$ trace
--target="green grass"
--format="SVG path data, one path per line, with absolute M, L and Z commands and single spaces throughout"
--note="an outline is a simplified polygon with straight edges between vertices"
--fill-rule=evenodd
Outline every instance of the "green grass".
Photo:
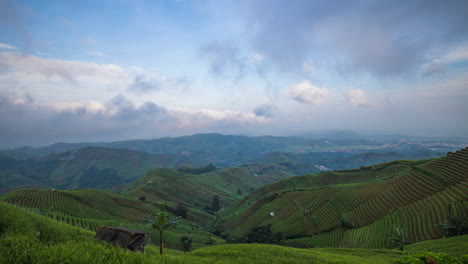
M 144 219 L 152 212 L 159 210 L 159 204 L 154 204 L 143 202 L 134 197 L 129 197 L 103 190 L 84 189 L 69 191 L 55 191 L 44 189 L 40 190 L 36 189 L 23 189 L 11 192 L 0 198 L 0 200 L 12 204 L 24 207 L 33 213 L 40 214 L 61 222 L 92 231 L 97 231 L 100 226 L 115 226 L 131 228 L 141 230 L 146 229 L 152 233 L 149 236 L 153 243 L 159 243 L 159 235 L 148 229 L 145 225 Z M 185 235 L 191 236 L 193 243 L 193 248 L 199 248 L 205 246 L 211 238 L 217 244 L 223 244 L 224 240 L 209 233 L 201 227 L 197 229 L 192 221 L 181 219 L 176 228 L 170 228 L 164 234 L 164 238 L 167 247 L 177 249 L 181 248 L 180 238 Z
M 178 263 L 263 263 L 267 264 L 286 263 L 322 263 L 326 264 L 369 263 L 390 264 L 402 259 L 405 254 L 399 251 L 391 250 L 347 249 L 338 248 L 298 249 L 273 245 L 247 244 L 220 245 L 201 248 L 187 254 L 172 250 L 166 250 L 164 256 L 159 256 L 156 247 L 148 245 L 145 253 L 131 252 L 94 239 L 92 232 L 61 223 L 45 217 L 24 210 L 18 207 L 0 202 L 0 253 L 0 264 L 47 263 L 85 263 L 89 264 L 98 263 L 102 264 L 113 263 L 163 263 L 167 264 Z M 429 241 L 409 246 L 409 252 L 417 253 L 423 250 L 432 250 L 436 252 L 456 253 L 463 254 L 468 242 L 468 236 Z
M 464 255 L 468 255 L 468 235 L 459 236 L 425 241 L 410 245 L 407 246 L 406 249 L 411 252 L 423 252 L 427 251 L 439 253 L 444 253 L 455 256 Z

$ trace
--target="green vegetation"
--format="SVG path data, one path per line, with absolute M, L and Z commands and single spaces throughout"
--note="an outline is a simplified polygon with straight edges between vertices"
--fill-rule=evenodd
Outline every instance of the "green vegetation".
M 304 175 L 296 177 L 277 169 L 277 165 L 254 165 L 216 170 L 211 167 L 189 173 L 171 169 L 151 169 L 144 176 L 120 189 L 120 193 L 94 189 L 78 189 L 67 191 L 51 189 L 22 189 L 13 191 L 0 198 L 0 250 L 5 253 L 0 256 L 0 263 L 55 263 L 59 262 L 82 263 L 238 263 L 246 262 L 263 263 L 406 263 L 465 263 L 468 245 L 467 227 L 468 203 L 468 147 L 442 158 L 416 161 L 410 160 L 394 161 L 356 169 Z M 94 232 L 102 225 L 145 230 L 145 219 L 155 215 L 150 224 L 156 231 L 147 236 L 151 244 L 145 254 L 132 253 L 93 239 Z M 93 183 L 97 177 L 116 182 L 124 178 L 115 170 L 91 161 L 82 174 L 73 184 Z M 163 204 L 167 204 L 166 210 L 157 211 Z M 275 245 L 262 245 L 258 243 L 279 244 Z M 225 243 L 249 243 L 225 245 Z M 289 248 L 284 245 L 306 249 Z M 186 254 L 171 249 L 183 250 Z
M 199 175 L 205 173 L 216 171 L 217 169 L 214 165 L 210 164 L 209 165 L 202 167 L 197 168 L 191 167 L 181 167 L 176 170 L 187 173 Z
M 150 219 L 146 220 L 148 224 L 152 227 L 152 229 L 158 232 L 159 236 L 159 241 L 160 255 L 164 254 L 163 253 L 164 243 L 163 234 L 166 229 L 177 224 L 179 221 L 180 216 L 172 219 L 169 218 L 169 214 L 164 210 L 164 205 L 162 205 L 160 211 L 155 215 L 154 219 Z M 186 236 L 184 236 L 180 239 L 182 240 L 182 238 Z
M 401 237 L 399 248 L 407 243 L 411 243 L 443 237 L 444 233 L 436 225 L 444 223 L 455 223 L 455 219 L 465 219 L 468 214 L 467 192 L 468 188 L 468 147 L 445 157 L 433 160 L 417 161 L 399 161 L 381 164 L 354 170 L 338 171 L 294 177 L 267 185 L 252 193 L 226 210 L 218 228 L 232 236 L 242 237 L 257 227 L 271 225 L 272 232 L 281 232 L 286 238 L 285 244 L 306 247 L 386 248 L 394 227 L 399 227 L 406 237 Z
M 214 212 L 230 205 L 242 199 L 242 196 L 238 194 L 238 189 L 249 190 L 253 190 L 265 184 L 291 177 L 291 175 L 281 172 L 272 171 L 262 174 L 260 166 L 245 166 L 247 167 L 225 169 L 199 175 L 191 174 L 169 169 L 156 168 L 147 172 L 145 176 L 129 184 L 125 189 L 125 193 L 138 197 L 145 197 L 146 201 L 152 201 L 165 202 L 171 208 L 176 208 L 178 204 L 182 202 L 187 205 L 188 212 L 186 218 L 192 221 L 198 221 L 206 224 L 211 223 Z M 213 209 L 213 198 L 216 194 L 220 202 Z
M 395 248 L 403 251 L 405 246 L 408 244 L 408 241 L 405 235 L 405 234 L 404 230 L 398 227 L 395 227 L 392 233 L 389 238 L 389 247 L 391 248 Z
M 426 252 L 445 253 L 453 256 L 468 255 L 468 235 L 459 236 L 425 241 L 409 245 L 404 248 L 410 252 Z
M 89 230 L 93 231 L 97 231 L 100 226 L 113 226 L 130 228 L 142 230 L 146 229 L 144 219 L 157 212 L 162 203 L 143 201 L 134 197 L 120 195 L 109 191 L 88 189 L 68 191 L 29 189 L 24 189 L 11 192 L 0 198 L 0 200 L 12 204 L 24 207 L 31 212 L 45 216 L 55 220 Z M 185 219 L 181 219 L 176 228 L 173 227 L 166 230 L 163 237 L 167 248 L 182 249 L 180 238 L 185 235 L 189 234 L 193 239 L 193 247 L 196 248 L 202 247 L 211 241 L 218 244 L 223 242 L 223 240 L 209 233 L 206 226 Z M 159 244 L 160 239 L 157 233 L 149 235 L 149 239 L 155 244 Z M 175 208 L 167 208 L 172 219 L 176 216 L 172 212 Z M 187 214 L 194 219 L 198 215 L 192 212 Z
M 29 186 L 39 186 L 62 189 L 81 188 L 112 188 L 127 183 L 136 178 L 143 176 L 147 170 L 156 167 L 173 167 L 196 164 L 182 157 L 164 154 L 150 154 L 131 150 L 102 148 L 96 147 L 88 147 L 77 150 L 52 155 L 38 159 L 32 159 L 18 160 L 11 157 L 0 157 L 0 195 L 2 192 L 2 188 L 26 188 Z
M 427 253 L 422 253 L 414 255 L 409 255 L 404 257 L 404 259 L 396 262 L 398 264 L 425 264 L 429 263 L 446 264 L 460 264 L 467 263 L 468 261 L 468 255 L 463 256 L 459 257 L 455 257 L 442 253 L 437 253 L 425 252 Z

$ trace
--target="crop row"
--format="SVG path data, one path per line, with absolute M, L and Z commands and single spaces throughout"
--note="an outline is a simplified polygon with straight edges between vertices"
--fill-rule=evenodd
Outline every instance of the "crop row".
M 393 210 L 414 202 L 430 195 L 436 191 L 438 191 L 444 188 L 444 186 L 428 177 L 420 173 L 413 171 L 413 172 L 400 178 L 378 195 L 372 198 L 365 203 L 349 213 L 350 218 L 354 225 L 357 227 L 366 225 L 386 215 Z

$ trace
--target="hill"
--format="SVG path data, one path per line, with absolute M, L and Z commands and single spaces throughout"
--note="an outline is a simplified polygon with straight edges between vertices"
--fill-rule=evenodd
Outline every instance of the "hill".
M 131 228 L 142 230 L 146 229 L 144 220 L 148 218 L 159 210 L 161 203 L 151 202 L 145 202 L 133 197 L 123 196 L 109 191 L 90 189 L 84 189 L 69 191 L 61 191 L 45 189 L 24 189 L 11 192 L 1 197 L 0 201 L 26 208 L 28 211 L 36 213 L 64 223 L 92 231 L 97 231 L 100 226 L 115 226 Z M 184 235 L 190 234 L 193 239 L 194 247 L 197 248 L 205 245 L 208 243 L 220 243 L 224 241 L 209 233 L 199 225 L 186 219 L 182 219 L 177 227 L 167 230 L 164 235 L 167 247 L 181 249 L 180 237 Z M 187 213 L 188 218 L 193 219 L 198 213 L 191 210 Z M 155 243 L 160 240 L 155 234 L 150 236 Z M 205 213 L 205 219 L 214 217 Z M 174 211 L 175 208 L 168 207 L 168 211 Z M 172 213 L 170 217 L 176 217 Z
M 158 256 L 153 246 L 147 246 L 147 253 L 143 254 L 124 250 L 107 243 L 93 239 L 94 233 L 49 219 L 45 217 L 27 212 L 17 207 L 0 202 L 0 228 L 0 252 L 0 263 L 16 264 L 23 263 L 57 263 L 61 262 L 76 263 L 168 263 L 269 263 L 369 263 L 393 263 L 398 260 L 402 259 L 403 254 L 397 251 L 389 250 L 333 249 L 298 249 L 269 245 L 224 245 L 205 247 L 186 254 L 181 254 L 175 251 L 166 251 L 166 255 Z M 458 251 L 457 255 L 466 254 L 466 245 L 468 236 L 462 236 L 456 244 L 451 242 L 452 238 L 436 241 L 430 241 L 431 247 L 437 247 L 437 245 L 454 244 L 453 250 Z
M 0 157 L 0 193 L 5 192 L 9 190 L 34 186 L 41 186 L 53 188 L 67 189 L 76 188 L 111 188 L 128 182 L 144 175 L 147 170 L 154 167 L 173 167 L 196 164 L 182 157 L 168 154 L 150 154 L 133 150 L 104 148 L 98 147 L 87 147 L 76 150 L 55 154 L 39 159 L 32 159 L 20 160 L 10 157 Z
M 317 174 L 294 177 L 264 186 L 249 195 L 226 210 L 219 225 L 220 229 L 238 237 L 244 236 L 256 227 L 271 225 L 273 232 L 281 232 L 291 243 L 315 247 L 383 248 L 388 246 L 388 237 L 397 227 L 403 230 L 410 243 L 443 237 L 443 232 L 435 226 L 445 222 L 465 221 L 468 214 L 468 147 L 442 158 L 418 161 L 396 161 L 353 170 L 328 172 Z
M 274 151 L 295 152 L 318 150 L 322 148 L 329 149 L 335 147 L 344 147 L 352 149 L 365 149 L 375 147 L 379 144 L 372 141 L 361 139 L 337 140 L 332 141 L 325 139 L 307 139 L 295 137 L 280 137 L 266 136 L 254 137 L 214 134 L 195 134 L 195 135 L 172 138 L 166 138 L 146 140 L 132 140 L 104 143 L 57 143 L 50 146 L 38 148 L 32 148 L 26 147 L 17 149 L 0 151 L 0 155 L 14 157 L 18 159 L 23 159 L 35 157 L 44 157 L 48 155 L 75 150 L 89 146 L 132 150 L 154 154 L 164 154 L 181 155 L 189 158 L 194 162 L 200 164 L 207 164 L 211 163 L 218 167 L 226 167 L 238 165 L 261 154 Z
M 249 164 L 274 164 L 281 170 L 286 171 L 295 175 L 301 175 L 322 172 L 320 171 L 342 170 L 358 168 L 362 166 L 366 166 L 398 160 L 417 159 L 425 159 L 439 157 L 435 152 L 422 152 L 405 154 L 394 152 L 386 152 L 382 153 L 376 152 L 353 153 L 331 152 L 292 153 L 276 152 L 271 152 L 262 155 L 254 159 L 246 162 Z
M 183 172 L 172 169 L 166 169 L 156 168 L 151 170 L 143 177 L 125 187 L 125 191 L 137 197 L 143 196 L 147 199 L 154 201 L 165 201 L 170 205 L 175 207 L 178 202 L 184 202 L 194 208 L 204 211 L 209 211 L 215 194 L 219 196 L 222 208 L 228 206 L 239 200 L 244 196 L 254 190 L 266 184 L 292 177 L 292 174 L 279 170 L 275 166 L 261 165 L 254 165 L 252 166 L 236 167 L 224 169 L 198 175 Z

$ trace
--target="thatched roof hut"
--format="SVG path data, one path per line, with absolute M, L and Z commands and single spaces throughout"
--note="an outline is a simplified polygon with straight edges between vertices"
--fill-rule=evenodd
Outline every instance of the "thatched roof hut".
M 126 228 L 101 226 L 100 230 L 96 233 L 95 238 L 111 243 L 116 246 L 119 246 L 134 251 L 139 251 L 144 252 L 144 248 L 146 244 L 145 236 L 149 232 Z

